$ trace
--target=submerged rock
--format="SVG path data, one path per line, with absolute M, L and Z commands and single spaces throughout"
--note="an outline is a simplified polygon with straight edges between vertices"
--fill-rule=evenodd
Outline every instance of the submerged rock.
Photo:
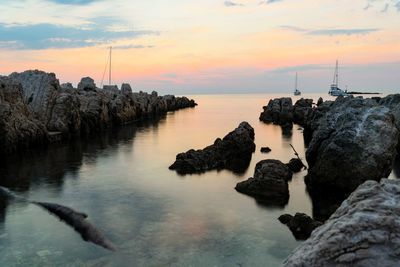
M 23 92 L 21 84 L 14 80 L 0 75 L 0 154 L 6 154 L 31 147 L 44 145 L 48 143 L 48 135 L 44 124 L 35 118 L 24 101 Z
M 378 106 L 374 100 L 357 98 L 338 98 L 330 107 L 328 111 L 318 120 L 316 129 L 313 133 L 311 141 L 306 152 L 306 156 L 309 167 L 309 172 L 306 178 L 306 182 L 310 191 L 330 191 L 334 190 L 346 192 L 351 192 L 366 180 L 379 180 L 383 177 L 388 177 L 391 171 L 392 163 L 396 154 L 396 147 L 398 140 L 399 132 L 395 124 L 394 117 L 389 109 L 382 106 Z
M 290 160 L 289 163 L 286 164 L 292 172 L 296 173 L 301 171 L 305 166 L 302 161 L 298 158 L 294 158 Z
M 238 192 L 255 197 L 258 201 L 267 205 L 279 206 L 283 206 L 287 204 L 289 197 L 288 181 L 292 178 L 292 173 L 287 165 L 278 160 L 264 160 L 257 163 L 255 169 L 254 176 L 245 181 L 238 183 L 235 188 Z
M 307 215 L 303 213 L 296 213 L 294 217 L 288 214 L 281 215 L 278 219 L 280 222 L 288 226 L 288 227 L 291 231 L 296 239 L 299 240 L 305 240 L 310 237 L 311 233 L 318 227 L 322 225 L 322 223 L 318 221 L 313 220 L 312 218 Z
M 272 151 L 269 147 L 262 147 L 260 150 L 260 152 L 264 153 L 268 153 Z
M 311 237 L 294 250 L 290 256 L 284 261 L 284 266 L 288 267 L 313 266 L 353 266 L 357 267 L 374 266 L 397 266 L 400 261 L 400 181 L 383 179 L 380 183 L 373 181 L 367 181 L 356 190 L 351 195 L 329 219 L 325 224 L 319 227 L 312 232 Z
M 175 170 L 181 174 L 201 173 L 208 170 L 217 169 L 229 169 L 237 172 L 241 172 L 245 170 L 250 162 L 252 153 L 255 151 L 254 134 L 254 129 L 246 122 L 242 122 L 236 129 L 228 134 L 222 139 L 219 138 L 215 140 L 214 144 L 207 147 L 201 150 L 190 150 L 185 153 L 181 153 L 176 156 L 176 161 L 168 169 Z

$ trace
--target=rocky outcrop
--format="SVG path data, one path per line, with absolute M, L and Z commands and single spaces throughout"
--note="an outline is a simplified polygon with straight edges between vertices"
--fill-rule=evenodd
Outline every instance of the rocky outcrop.
M 289 163 L 286 164 L 293 173 L 296 173 L 301 171 L 305 166 L 301 160 L 302 159 L 296 158 L 294 158 L 290 160 Z
M 396 154 L 396 148 L 399 132 L 396 127 L 394 117 L 388 108 L 377 105 L 375 100 L 356 98 L 342 98 L 336 100 L 322 118 L 317 121 L 318 126 L 314 132 L 306 154 L 307 161 L 309 166 L 309 172 L 305 180 L 310 191 L 333 190 L 345 192 L 351 192 L 366 180 L 378 180 L 389 175 L 391 171 L 392 163 Z
M 283 206 L 287 204 L 289 197 L 288 181 L 292 178 L 292 173 L 287 165 L 278 160 L 264 160 L 257 163 L 255 169 L 253 177 L 245 181 L 238 183 L 235 188 L 238 192 L 255 197 L 257 201 L 267 205 L 279 206 Z
M 346 200 L 342 204 L 324 225 L 320 226 L 312 232 L 311 237 L 299 246 L 284 262 L 284 266 L 288 267 L 313 266 L 353 266 L 357 267 L 374 266 L 398 266 L 400 259 L 400 182 L 396 180 L 391 180 L 383 179 L 380 183 L 373 181 L 367 181 L 362 185 Z
M 21 149 L 25 149 L 29 147 L 45 145 L 48 141 L 48 137 L 46 129 L 43 123 L 35 118 L 30 112 L 28 107 L 24 101 L 23 92 L 21 84 L 7 77 L 0 76 L 0 154 L 6 154 L 14 152 Z
M 302 98 L 295 103 L 295 105 L 292 104 L 292 98 L 278 98 L 276 99 L 271 99 L 268 104 L 268 105 L 263 107 L 264 110 L 261 114 L 259 119 L 264 122 L 268 123 L 272 123 L 281 125 L 285 131 L 285 133 L 290 133 L 291 129 L 290 125 L 294 123 L 301 125 L 305 125 L 306 122 L 311 115 L 312 117 L 313 109 L 312 107 L 313 101 L 312 99 L 306 99 Z
M 208 170 L 217 169 L 228 169 L 237 172 L 242 172 L 247 169 L 251 159 L 252 154 L 255 150 L 254 135 L 254 129 L 246 122 L 242 122 L 236 129 L 229 133 L 222 139 L 218 138 L 213 144 L 201 150 L 190 150 L 185 153 L 181 153 L 176 156 L 176 160 L 169 168 L 176 171 L 181 174 L 201 173 Z
M 312 218 L 307 215 L 303 213 L 296 213 L 295 216 L 288 214 L 281 215 L 278 219 L 280 222 L 288 226 L 294 236 L 297 240 L 305 240 L 310 237 L 311 233 L 318 227 L 322 225 L 322 223 L 318 221 L 313 220 Z
M 121 87 L 121 93 L 124 95 L 128 95 L 132 94 L 132 89 L 130 85 L 131 84 L 125 83 L 123 83 Z
M 378 98 L 374 98 L 379 102 L 379 104 L 387 107 L 392 111 L 390 112 L 394 115 L 396 127 L 400 130 L 400 94 L 393 94 L 395 95 L 390 95 L 386 97 L 382 98 L 378 100 Z M 399 139 L 398 146 L 398 151 L 400 151 L 400 141 Z
M 6 132 L 18 140 L 11 140 L 15 144 L 30 144 L 29 132 L 44 131 L 46 137 L 51 136 L 51 140 L 58 140 L 64 138 L 69 138 L 75 135 L 92 133 L 113 126 L 122 125 L 143 119 L 150 118 L 172 111 L 198 105 L 193 101 L 185 97 L 165 96 L 158 96 L 157 92 L 148 93 L 132 93 L 129 85 L 124 83 L 124 94 L 115 86 L 106 86 L 104 90 L 98 89 L 90 77 L 84 77 L 78 85 L 78 89 L 74 89 L 70 83 L 66 83 L 61 86 L 54 73 L 47 73 L 36 70 L 10 74 L 10 81 L 6 80 L 7 88 L 18 87 L 21 91 L 21 96 L 16 107 L 16 113 L 23 113 L 26 119 L 37 126 L 28 131 L 24 128 L 16 128 L 24 125 L 16 123 L 15 130 L 9 129 L 5 126 Z M 3 111 L 5 115 L 15 108 L 6 106 Z M 0 123 L 9 124 L 14 118 L 5 118 Z M 10 103 L 15 100 L 5 99 L 3 103 Z M 39 140 L 43 136 L 37 133 Z M 12 132 L 21 132 L 21 135 Z M 10 151 L 16 150 L 13 147 Z

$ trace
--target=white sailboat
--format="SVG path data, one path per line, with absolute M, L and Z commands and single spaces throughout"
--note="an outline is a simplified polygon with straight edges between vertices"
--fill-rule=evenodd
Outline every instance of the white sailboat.
M 347 96 L 347 92 L 340 89 L 338 85 L 339 83 L 339 73 L 338 60 L 336 61 L 336 65 L 333 82 L 331 85 L 330 89 L 328 93 L 333 96 Z
M 298 89 L 298 75 L 296 71 L 295 86 L 294 95 L 297 96 L 297 95 L 301 95 L 301 91 L 299 90 Z

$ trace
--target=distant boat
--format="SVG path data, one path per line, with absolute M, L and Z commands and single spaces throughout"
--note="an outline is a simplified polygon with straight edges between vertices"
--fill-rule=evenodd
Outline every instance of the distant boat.
M 333 82 L 331 85 L 329 92 L 330 95 L 335 96 L 347 96 L 347 92 L 340 89 L 338 85 L 339 81 L 339 72 L 338 61 L 336 61 L 336 65 Z
M 296 71 L 295 86 L 294 95 L 297 96 L 297 95 L 301 95 L 301 91 L 298 90 L 298 76 Z

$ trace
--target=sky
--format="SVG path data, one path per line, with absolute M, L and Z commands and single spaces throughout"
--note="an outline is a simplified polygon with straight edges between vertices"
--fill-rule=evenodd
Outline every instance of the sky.
M 108 83 L 107 76 L 102 79 L 108 59 L 108 47 L 112 46 L 112 83 L 119 85 L 123 82 L 129 82 L 135 90 L 151 91 L 156 90 L 162 93 L 187 94 L 218 93 L 246 93 L 293 92 L 295 73 L 299 76 L 299 89 L 304 92 L 323 92 L 328 90 L 333 78 L 335 63 L 339 59 L 340 69 L 340 87 L 355 90 L 391 92 L 400 92 L 400 0 L 233 0 L 229 1 L 211 0 L 194 1 L 182 0 L 0 0 L 0 75 L 7 75 L 15 71 L 38 69 L 55 73 L 61 82 L 72 82 L 75 86 L 82 77 L 91 76 L 98 86 Z

